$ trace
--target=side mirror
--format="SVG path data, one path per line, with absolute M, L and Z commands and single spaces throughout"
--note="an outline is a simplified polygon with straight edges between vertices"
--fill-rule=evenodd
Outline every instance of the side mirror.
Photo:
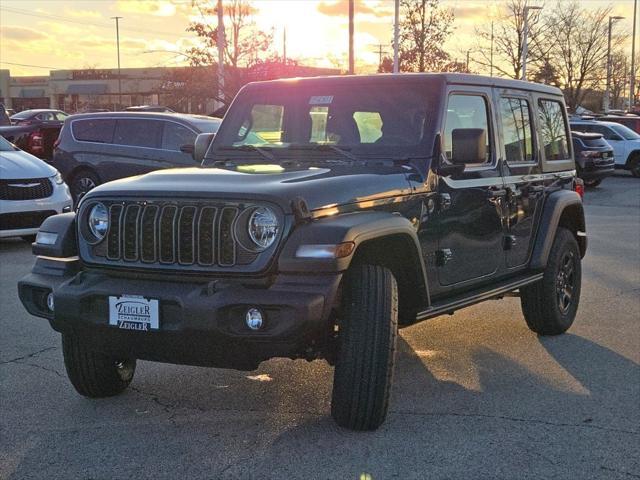
M 484 163 L 486 160 L 486 130 L 475 128 L 466 128 L 462 129 L 454 129 L 452 132 L 452 163 L 457 164 L 471 164 Z
M 440 133 L 438 133 L 435 139 L 432 159 L 434 171 L 439 175 L 444 176 L 458 175 L 464 172 L 465 166 L 464 164 L 452 164 L 448 162 L 445 153 L 443 152 L 442 137 Z
M 193 146 L 192 156 L 194 160 L 198 163 L 202 162 L 208 149 L 215 137 L 215 133 L 202 133 L 197 135 L 196 139 Z

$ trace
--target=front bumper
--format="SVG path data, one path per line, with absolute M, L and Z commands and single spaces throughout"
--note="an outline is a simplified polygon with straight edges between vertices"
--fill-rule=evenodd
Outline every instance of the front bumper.
M 0 200 L 0 215 L 35 215 L 40 212 L 50 212 L 51 215 L 71 211 L 73 204 L 69 189 L 66 184 L 59 185 L 55 184 L 52 195 L 46 198 L 27 200 Z M 2 222 L 0 222 L 0 238 L 27 235 L 32 235 L 37 233 L 40 225 L 30 225 L 23 228 L 6 228 L 2 226 Z
M 73 259 L 67 263 L 39 257 L 32 273 L 19 282 L 19 298 L 30 313 L 48 319 L 55 330 L 80 336 L 100 350 L 119 356 L 171 363 L 221 367 L 248 370 L 255 369 L 260 362 L 274 357 L 313 358 L 321 355 L 330 332 L 329 320 L 341 275 L 278 275 L 270 285 L 259 287 L 244 284 L 239 280 L 222 280 L 206 282 L 193 282 L 180 278 L 148 279 L 115 277 L 102 272 L 79 271 L 79 262 Z M 160 326 L 158 330 L 141 332 L 121 329 L 109 325 L 108 296 L 140 295 L 159 302 Z M 257 307 L 266 315 L 263 329 L 253 331 L 244 324 L 247 308 Z M 53 292 L 55 312 L 47 310 L 46 297 L 49 292 Z

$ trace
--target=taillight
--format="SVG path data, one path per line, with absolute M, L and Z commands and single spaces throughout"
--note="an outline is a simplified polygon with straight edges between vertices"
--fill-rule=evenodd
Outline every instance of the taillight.
M 582 199 L 584 197 L 585 189 L 583 180 L 580 178 L 576 177 L 574 180 L 574 191 L 579 194 L 579 195 Z

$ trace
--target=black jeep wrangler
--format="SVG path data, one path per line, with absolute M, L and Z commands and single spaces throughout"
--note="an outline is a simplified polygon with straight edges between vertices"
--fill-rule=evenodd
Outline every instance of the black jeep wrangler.
M 335 366 L 331 413 L 339 425 L 358 430 L 376 429 L 387 414 L 398 328 L 496 297 L 519 294 L 527 326 L 539 335 L 560 335 L 572 325 L 579 304 L 582 260 L 587 246 L 584 215 L 563 98 L 559 89 L 525 82 L 458 74 L 413 74 L 300 79 L 254 83 L 243 88 L 231 106 L 217 134 L 201 134 L 192 149 L 202 168 L 170 169 L 104 184 L 85 195 L 77 212 L 53 216 L 42 225 L 33 249 L 38 256 L 32 273 L 19 282 L 19 296 L 29 313 L 46 319 L 61 333 L 65 366 L 76 391 L 91 398 L 119 394 L 132 381 L 137 359 L 250 370 L 272 357 L 325 359 Z

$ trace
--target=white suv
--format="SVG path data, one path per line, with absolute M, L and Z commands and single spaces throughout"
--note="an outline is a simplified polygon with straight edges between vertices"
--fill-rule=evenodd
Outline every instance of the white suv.
M 19 236 L 29 241 L 33 239 L 44 219 L 52 215 L 72 211 L 72 201 L 69 190 L 58 171 L 43 161 L 15 147 L 4 138 L 0 137 L 0 238 L 5 237 Z
M 635 177 L 640 177 L 640 135 L 629 128 L 618 123 L 602 121 L 582 120 L 570 121 L 572 131 L 576 131 L 602 134 L 604 138 L 613 148 L 616 168 L 622 168 L 630 170 Z

